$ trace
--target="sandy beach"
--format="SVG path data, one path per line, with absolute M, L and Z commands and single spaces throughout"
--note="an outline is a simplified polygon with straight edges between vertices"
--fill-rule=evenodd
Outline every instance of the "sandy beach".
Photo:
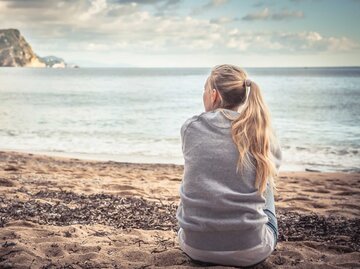
M 178 229 L 175 214 L 179 199 L 178 188 L 182 178 L 183 166 L 167 164 L 143 164 L 91 161 L 14 152 L 0 151 L 0 268 L 158 268 L 162 267 L 183 268 L 202 267 L 193 263 L 179 248 L 176 233 Z M 275 252 L 263 263 L 255 268 L 360 268 L 360 173 L 281 172 L 277 182 L 276 204 L 280 233 L 280 239 Z

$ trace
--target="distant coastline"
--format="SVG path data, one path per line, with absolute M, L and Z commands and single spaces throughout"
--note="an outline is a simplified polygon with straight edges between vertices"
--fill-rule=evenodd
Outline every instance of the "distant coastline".
M 66 63 L 63 59 L 55 56 L 49 56 L 41 57 L 36 54 L 35 53 L 30 45 L 21 34 L 18 29 L 0 29 L 0 67 L 27 67 L 50 68 L 78 68 L 78 65 Z

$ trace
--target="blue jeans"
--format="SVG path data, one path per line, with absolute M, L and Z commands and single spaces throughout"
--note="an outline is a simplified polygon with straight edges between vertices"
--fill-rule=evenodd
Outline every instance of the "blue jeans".
M 275 202 L 274 198 L 273 187 L 268 182 L 267 187 L 265 194 L 265 205 L 264 212 L 268 217 L 268 222 L 265 224 L 270 227 L 273 232 L 275 241 L 275 245 L 276 247 L 278 236 L 278 228 L 277 219 L 275 213 Z
M 277 245 L 278 235 L 278 228 L 277 219 L 273 212 L 267 209 L 264 209 L 264 213 L 268 216 L 268 222 L 265 224 L 268 225 L 270 227 L 273 232 L 275 241 L 275 246 Z

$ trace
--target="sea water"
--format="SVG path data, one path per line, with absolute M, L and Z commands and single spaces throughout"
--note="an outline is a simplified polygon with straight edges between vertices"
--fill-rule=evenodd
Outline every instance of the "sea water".
M 211 68 L 90 68 L 66 69 L 0 68 L 0 150 L 13 150 L 79 157 L 93 159 L 132 162 L 183 163 L 180 134 L 180 127 L 186 119 L 204 111 L 202 97 L 205 82 Z M 283 161 L 282 170 L 301 170 L 310 169 L 324 171 L 360 171 L 360 68 L 248 68 L 249 77 L 260 85 L 265 99 L 271 111 L 272 121 L 283 150 Z

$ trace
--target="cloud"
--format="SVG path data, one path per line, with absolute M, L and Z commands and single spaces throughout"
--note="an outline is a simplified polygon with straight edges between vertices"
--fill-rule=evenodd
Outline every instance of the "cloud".
M 277 12 L 271 12 L 268 8 L 264 8 L 262 11 L 248 14 L 243 17 L 242 16 L 242 20 L 250 21 L 259 20 L 284 20 L 298 18 L 303 18 L 305 14 L 301 11 L 291 11 L 285 10 Z
M 328 37 L 324 36 L 317 32 L 313 32 L 309 32 L 291 33 L 282 33 L 278 35 L 278 39 L 284 46 L 286 48 L 291 51 L 303 51 L 334 52 L 345 52 L 354 50 L 359 48 L 359 43 L 346 37 Z
M 201 6 L 196 8 L 192 11 L 190 15 L 197 15 L 207 10 L 218 7 L 227 3 L 228 3 L 228 0 L 212 0 L 207 3 Z
M 91 2 L 91 5 L 87 11 L 83 14 L 82 15 L 80 19 L 85 20 L 96 14 L 100 13 L 101 12 L 107 8 L 107 4 L 106 0 L 95 0 Z
M 346 37 L 326 37 L 317 32 L 302 32 L 298 33 L 284 32 L 268 32 L 242 33 L 236 29 L 229 33 L 229 38 L 226 46 L 229 48 L 235 49 L 239 51 L 244 51 L 260 53 L 276 52 L 281 53 L 291 53 L 295 52 L 310 53 L 325 53 L 330 52 L 334 53 L 341 52 L 348 52 L 360 49 L 359 43 Z
M 137 2 L 129 2 L 95 0 L 51 1 L 42 1 L 46 7 L 38 6 L 30 8 L 25 1 L 15 1 L 10 5 L 6 2 L 0 0 L 0 25 L 5 28 L 18 28 L 22 32 L 38 54 L 43 55 L 50 53 L 61 56 L 65 54 L 85 58 L 95 54 L 99 58 L 111 55 L 141 55 L 145 57 L 156 57 L 160 55 L 198 55 L 205 55 L 210 58 L 216 55 L 238 55 L 243 52 L 249 55 L 267 55 L 271 53 L 282 54 L 297 52 L 319 54 L 329 52 L 333 53 L 354 51 L 359 49 L 359 42 L 344 36 L 327 36 L 315 31 L 302 32 L 244 31 L 244 27 L 236 27 L 228 22 L 242 20 L 238 18 L 219 17 L 213 20 L 188 16 L 178 16 L 156 15 L 143 7 L 149 4 Z M 157 3 L 168 3 L 168 1 L 153 1 Z
M 218 18 L 214 18 L 210 19 L 210 22 L 216 24 L 225 24 L 238 21 L 241 19 L 234 17 L 236 18 L 226 17 L 220 17 Z
M 257 2 L 253 2 L 252 6 L 255 7 L 270 6 L 275 6 L 280 3 L 277 1 L 255 1 Z
M 211 23 L 207 20 L 194 19 L 190 17 L 166 16 L 155 16 L 145 9 L 138 3 L 120 3 L 112 1 L 96 0 L 89 1 L 78 0 L 70 2 L 64 1 L 60 2 L 50 1 L 46 3 L 46 8 L 38 7 L 30 12 L 28 5 L 24 6 L 18 1 L 17 5 L 6 5 L 0 20 L 1 26 L 6 27 L 19 28 L 28 40 L 37 48 L 41 50 L 84 51 L 107 51 L 107 50 L 152 53 L 168 53 L 172 52 L 181 53 L 192 51 L 208 50 L 217 44 L 216 39 L 220 39 L 218 26 Z M 162 1 L 166 4 L 170 4 L 169 1 Z M 28 38 L 27 33 L 31 33 Z M 16 20 L 11 19 L 16 17 Z
M 0 0 L 4 3 L 10 8 L 15 9 L 39 9 L 43 10 L 52 7 L 58 3 L 72 3 L 72 1 L 70 0 L 63 0 L 59 1 L 51 0 L 43 1 L 45 0 Z M 79 4 L 79 2 L 86 2 L 85 0 L 83 1 L 76 1 L 75 4 Z
M 211 7 L 216 7 L 224 4 L 228 2 L 228 0 L 213 0 L 209 2 L 206 6 Z
M 245 15 L 242 19 L 245 20 L 263 20 L 271 18 L 269 17 L 271 16 L 268 8 L 266 8 L 261 11 L 256 13 L 253 13 Z
M 169 4 L 173 4 L 180 1 L 181 0 L 111 0 L 111 2 L 122 4 L 130 3 L 143 4 L 155 4 L 162 3 Z
M 173 7 L 177 5 L 183 1 L 184 0 L 107 0 L 110 2 L 121 4 L 128 4 L 147 5 L 151 5 L 156 7 L 157 8 L 165 9 Z
M 121 4 L 129 4 L 144 5 L 148 5 L 154 7 L 156 10 L 156 14 L 157 16 L 161 16 L 167 14 L 171 11 L 173 15 L 176 8 L 183 0 L 107 0 L 110 2 Z
M 271 19 L 273 20 L 282 20 L 296 18 L 304 18 L 304 13 L 301 11 L 289 11 L 285 10 L 280 12 L 274 13 L 271 15 Z

